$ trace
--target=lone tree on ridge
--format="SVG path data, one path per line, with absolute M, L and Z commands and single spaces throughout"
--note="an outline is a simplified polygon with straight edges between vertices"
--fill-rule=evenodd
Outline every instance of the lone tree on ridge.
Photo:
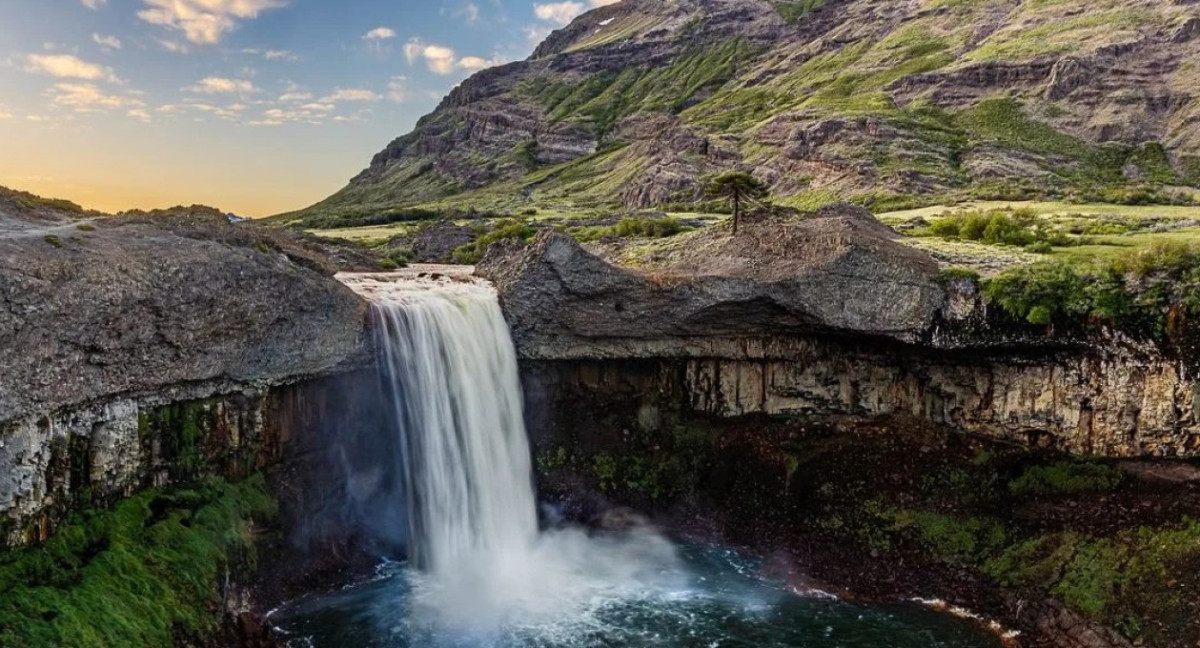
M 733 233 L 737 235 L 740 223 L 741 205 L 743 200 L 763 200 L 770 194 L 767 185 L 750 174 L 743 172 L 727 172 L 710 179 L 705 187 L 705 196 L 710 199 L 724 198 L 730 200 L 733 210 Z

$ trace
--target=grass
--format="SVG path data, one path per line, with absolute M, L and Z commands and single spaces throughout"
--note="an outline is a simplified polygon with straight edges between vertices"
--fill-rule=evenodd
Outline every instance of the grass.
M 1133 218 L 1144 218 L 1160 216 L 1183 219 L 1195 219 L 1200 221 L 1200 206 L 1154 205 L 1129 205 L 1090 203 L 1076 204 L 1058 201 L 970 201 L 955 205 L 941 204 L 914 209 L 891 211 L 879 214 L 880 220 L 892 224 L 916 218 L 929 218 L 956 211 L 992 211 L 1005 209 L 1022 210 L 1029 210 L 1040 216 L 1064 216 L 1074 214 L 1089 216 L 1115 216 Z
M 215 630 L 218 622 L 219 587 L 226 570 L 244 572 L 254 565 L 251 524 L 274 515 L 275 506 L 260 475 L 236 484 L 213 478 L 188 489 L 147 491 L 126 500 L 110 511 L 80 514 L 42 546 L 0 555 L 0 645 L 27 648 L 170 648 L 183 638 L 197 639 Z
M 1124 482 L 1124 473 L 1114 466 L 1102 463 L 1079 460 L 1066 460 L 1047 465 L 1030 467 L 1019 477 L 1009 483 L 1008 488 L 1013 495 L 1020 497 L 1069 494 L 1088 492 L 1106 492 L 1118 487 Z
M 784 19 L 790 24 L 797 24 L 803 20 L 809 14 L 827 4 L 828 0 L 799 0 L 797 1 L 778 1 L 774 3 L 774 7 Z

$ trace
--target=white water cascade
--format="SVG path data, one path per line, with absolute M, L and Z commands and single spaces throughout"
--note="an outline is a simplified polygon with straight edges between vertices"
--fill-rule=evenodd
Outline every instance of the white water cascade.
M 453 284 L 433 290 L 415 291 L 376 306 L 378 343 L 392 398 L 401 416 L 410 531 L 410 562 L 432 574 L 445 574 L 475 556 L 503 554 L 528 545 L 537 535 L 529 446 L 526 438 L 515 351 L 495 295 L 485 287 L 473 284 Z
M 577 527 L 539 532 L 515 348 L 493 287 L 481 282 L 422 276 L 386 281 L 368 276 L 344 281 L 373 300 L 381 362 L 399 418 L 406 490 L 413 603 L 421 617 L 442 625 L 488 629 L 586 623 L 590 613 L 614 601 L 637 598 L 670 589 L 681 575 L 673 545 L 649 529 L 639 529 L 617 536 L 592 536 Z

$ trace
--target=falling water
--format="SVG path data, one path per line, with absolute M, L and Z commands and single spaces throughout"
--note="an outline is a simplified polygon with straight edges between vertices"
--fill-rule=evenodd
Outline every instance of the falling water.
M 993 648 L 997 642 L 930 612 L 906 608 L 867 608 L 830 599 L 796 597 L 783 585 L 761 580 L 753 563 L 721 547 L 686 547 L 683 551 L 645 526 L 600 534 L 569 526 L 539 531 L 515 352 L 494 291 L 488 284 L 423 275 L 398 278 L 342 277 L 374 302 L 382 370 L 396 411 L 407 502 L 394 503 L 407 509 L 409 562 L 386 562 L 375 579 L 330 596 L 301 601 L 278 615 L 291 646 L 389 648 L 595 648 L 617 646 L 721 646 L 732 645 L 840 647 L 891 645 L 904 648 Z
M 446 577 L 460 566 L 491 556 L 510 554 L 530 545 L 538 535 L 529 448 L 524 427 L 515 350 L 494 292 L 479 284 L 453 283 L 431 290 L 392 293 L 389 300 L 375 305 L 378 343 L 393 402 L 400 415 L 410 532 L 410 562 L 432 574 Z
M 398 417 L 408 514 L 411 601 L 420 618 L 444 625 L 482 629 L 584 621 L 600 605 L 668 589 L 682 578 L 673 544 L 648 529 L 634 529 L 618 536 L 595 537 L 576 527 L 539 532 L 515 348 L 493 287 L 477 281 L 409 277 L 392 283 L 363 279 L 351 285 L 372 298 L 382 367 Z

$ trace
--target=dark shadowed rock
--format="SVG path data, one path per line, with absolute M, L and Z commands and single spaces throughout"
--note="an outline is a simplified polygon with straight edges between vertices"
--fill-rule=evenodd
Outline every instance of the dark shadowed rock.
M 690 344 L 708 338 L 842 331 L 914 342 L 930 328 L 946 297 L 933 279 L 938 267 L 927 255 L 894 242 L 895 233 L 858 208 L 843 205 L 810 215 L 748 221 L 740 234 L 732 237 L 725 228 L 715 228 L 690 239 L 672 267 L 650 273 L 617 267 L 583 250 L 573 239 L 561 234 L 544 233 L 528 246 L 513 242 L 493 247 L 476 271 L 497 284 L 520 351 L 527 357 L 553 358 L 592 357 L 630 357 L 685 354 Z
M 457 248 L 471 243 L 475 236 L 473 228 L 468 226 L 461 226 L 448 221 L 438 221 L 418 229 L 410 235 L 398 237 L 389 242 L 388 248 L 392 250 L 407 250 L 411 252 L 411 261 L 418 263 L 450 263 L 454 252 Z
M 333 371 L 359 360 L 365 327 L 365 303 L 331 276 L 336 266 L 316 249 L 281 232 L 262 232 L 260 228 L 234 225 L 218 214 L 194 213 L 80 220 L 83 215 L 65 211 L 54 218 L 41 209 L 35 216 L 10 205 L 0 207 L 0 422 L 118 396 L 187 390 L 204 386 L 211 392 L 278 383 Z

